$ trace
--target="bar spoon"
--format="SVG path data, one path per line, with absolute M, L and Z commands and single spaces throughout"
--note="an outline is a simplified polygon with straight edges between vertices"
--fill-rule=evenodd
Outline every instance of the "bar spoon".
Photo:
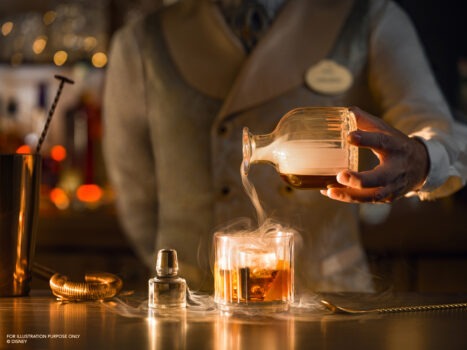
M 411 312 L 429 311 L 438 310 L 442 310 L 460 308 L 467 308 L 467 303 L 456 303 L 444 304 L 422 305 L 408 306 L 388 307 L 384 308 L 364 309 L 355 309 L 341 306 L 333 303 L 328 300 L 322 299 L 321 298 L 320 303 L 328 309 L 334 313 L 339 314 L 346 314 L 353 315 L 375 313 L 388 313 Z

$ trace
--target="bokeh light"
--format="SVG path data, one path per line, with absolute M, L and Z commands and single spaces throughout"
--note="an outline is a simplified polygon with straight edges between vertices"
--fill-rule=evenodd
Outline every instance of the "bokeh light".
M 101 52 L 96 52 L 98 53 L 93 54 L 92 58 L 92 62 L 93 66 L 97 68 L 101 68 L 105 66 L 107 63 L 107 56 L 106 54 Z
M 90 51 L 94 49 L 97 45 L 97 39 L 93 36 L 86 36 L 88 37 L 84 38 L 83 45 L 84 49 L 89 52 Z
M 66 62 L 68 58 L 68 54 L 65 51 L 61 50 L 59 51 L 57 51 L 54 55 L 54 59 L 53 57 L 54 63 L 58 66 L 62 66 Z
M 81 201 L 85 203 L 96 203 L 100 201 L 103 195 L 103 191 L 102 190 L 98 185 L 94 184 L 84 184 L 80 186 L 79 186 L 76 192 L 76 197 Z
M 3 23 L 1 27 L 1 32 L 3 36 L 6 36 L 10 34 L 14 27 L 14 23 L 10 21 L 6 21 L 8 22 Z
M 45 36 L 38 36 L 34 41 L 32 47 L 33 52 L 36 54 L 41 54 L 44 50 L 47 44 L 47 37 Z
M 50 200 L 53 202 L 58 209 L 64 210 L 68 208 L 70 204 L 70 200 L 68 196 L 64 190 L 60 188 L 54 188 L 50 191 L 49 196 Z
M 47 25 L 48 25 L 52 24 L 55 20 L 57 16 L 57 14 L 56 12 L 51 10 L 52 11 L 48 11 L 44 14 L 42 19 L 44 24 Z
M 51 148 L 50 155 L 52 159 L 58 162 L 60 162 L 66 159 L 67 153 L 66 148 L 61 145 L 56 145 Z
M 19 154 L 32 154 L 31 149 L 29 145 L 22 145 L 16 149 L 16 153 Z

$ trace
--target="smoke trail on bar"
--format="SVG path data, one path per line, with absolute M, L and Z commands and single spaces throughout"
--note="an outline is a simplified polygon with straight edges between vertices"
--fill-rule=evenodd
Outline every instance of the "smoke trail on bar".
M 127 318 L 149 318 L 154 317 L 166 321 L 177 321 L 182 316 L 191 322 L 204 322 L 216 320 L 222 315 L 214 303 L 213 297 L 204 293 L 189 292 L 186 309 L 149 309 L 147 299 L 139 298 L 134 296 L 126 298 L 115 297 L 107 301 L 97 302 L 111 312 Z M 291 306 L 290 311 L 283 313 L 260 313 L 254 311 L 237 313 L 233 320 L 239 321 L 243 320 L 248 321 L 259 321 L 258 316 L 262 316 L 263 320 L 270 319 L 276 319 L 281 320 L 298 318 L 309 321 L 320 320 L 322 316 L 329 314 L 319 302 L 319 296 L 315 294 L 307 294 L 299 297 Z

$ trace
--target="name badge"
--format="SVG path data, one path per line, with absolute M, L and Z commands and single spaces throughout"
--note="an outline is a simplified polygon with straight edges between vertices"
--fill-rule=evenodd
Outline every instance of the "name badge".
M 319 93 L 327 95 L 335 95 L 343 93 L 349 89 L 353 82 L 353 76 L 349 69 L 329 59 L 324 59 L 309 68 L 305 74 L 305 82 L 309 88 Z

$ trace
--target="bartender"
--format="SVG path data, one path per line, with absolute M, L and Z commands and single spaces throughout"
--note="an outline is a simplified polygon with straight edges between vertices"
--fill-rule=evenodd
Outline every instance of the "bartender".
M 239 171 L 242 155 L 241 132 L 244 125 L 259 135 L 271 132 L 284 114 L 294 108 L 304 106 L 353 106 L 359 129 L 350 136 L 350 141 L 359 147 L 371 149 L 380 161 L 379 165 L 361 172 L 341 172 L 337 179 L 344 187 L 317 191 L 293 190 L 283 182 L 272 167 L 254 166 L 249 175 L 267 212 L 280 222 L 296 228 L 302 236 L 297 242 L 295 271 L 297 286 L 317 291 L 371 291 L 373 286 L 358 231 L 358 204 L 346 202 L 388 202 L 409 194 L 428 200 L 451 194 L 462 186 L 466 179 L 466 134 L 463 128 L 453 128 L 453 119 L 431 72 L 412 24 L 407 16 L 394 2 L 385 0 L 288 1 L 180 0 L 164 5 L 144 18 L 119 30 L 112 40 L 104 100 L 105 131 L 104 148 L 109 175 L 117 192 L 118 208 L 123 227 L 139 257 L 151 268 L 154 264 L 154 253 L 161 248 L 175 248 L 178 252 L 181 272 L 192 289 L 212 290 L 212 280 L 209 261 L 212 233 L 238 217 L 254 217 L 254 210 L 243 188 Z M 316 79 L 323 75 L 331 79 Z

